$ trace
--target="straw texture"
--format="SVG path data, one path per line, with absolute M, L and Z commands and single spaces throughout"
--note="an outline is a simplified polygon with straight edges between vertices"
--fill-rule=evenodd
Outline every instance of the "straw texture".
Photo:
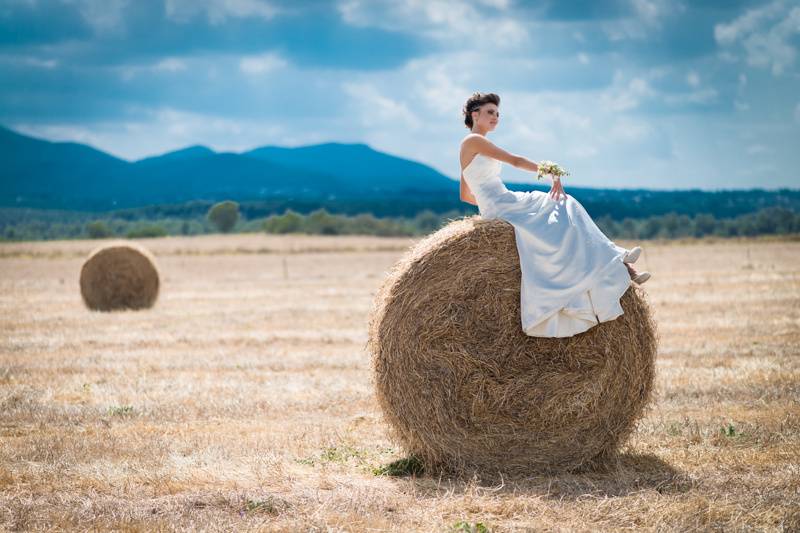
M 457 220 L 417 243 L 394 267 L 377 293 L 370 320 L 367 346 L 371 358 L 376 395 L 392 435 L 408 453 L 420 457 L 426 468 L 453 471 L 477 470 L 522 474 L 537 471 L 569 471 L 606 466 L 632 431 L 651 398 L 658 333 L 642 289 L 633 285 L 620 299 L 625 315 L 569 338 L 532 338 L 522 332 L 520 316 L 520 271 L 513 226 L 503 220 L 484 220 L 476 216 Z
M 152 254 L 143 247 L 129 243 L 114 243 L 94 250 L 83 264 L 80 275 L 80 289 L 85 304 L 89 309 L 104 311 L 123 309 L 142 309 L 151 307 L 156 301 L 159 290 L 159 277 Z

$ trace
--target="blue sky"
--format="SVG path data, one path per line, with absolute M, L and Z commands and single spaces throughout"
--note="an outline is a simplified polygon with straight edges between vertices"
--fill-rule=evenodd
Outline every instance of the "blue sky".
M 375 149 L 426 163 L 457 179 L 459 142 L 467 134 L 460 111 L 465 100 L 474 90 L 500 94 L 501 122 L 490 138 L 501 147 L 535 160 L 552 159 L 572 172 L 564 186 L 686 188 L 800 187 L 800 0 L 748 1 L 616 0 L 612 1 L 414 0 L 375 1 L 229 0 L 0 0 L 0 124 L 51 140 L 76 140 L 131 160 L 195 144 L 236 152 L 264 145 L 295 146 L 331 141 L 367 143 Z M 533 180 L 531 174 L 504 165 L 503 176 L 510 181 Z

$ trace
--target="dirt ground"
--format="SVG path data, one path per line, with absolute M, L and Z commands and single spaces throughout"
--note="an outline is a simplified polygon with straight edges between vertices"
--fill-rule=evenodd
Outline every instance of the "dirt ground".
M 762 239 L 640 243 L 645 250 L 637 265 L 654 274 L 645 286 L 660 332 L 655 401 L 623 450 L 620 469 L 607 473 L 526 477 L 490 484 L 480 479 L 377 476 L 373 470 L 403 456 L 389 439 L 372 392 L 369 360 L 364 348 L 372 299 L 384 275 L 413 240 L 388 238 L 237 235 L 139 240 L 156 254 L 163 287 L 154 308 L 144 311 L 93 313 L 84 308 L 77 285 L 81 263 L 99 241 L 0 244 L 0 530 L 38 529 L 357 531 L 482 531 L 573 531 L 800 530 L 800 242 Z

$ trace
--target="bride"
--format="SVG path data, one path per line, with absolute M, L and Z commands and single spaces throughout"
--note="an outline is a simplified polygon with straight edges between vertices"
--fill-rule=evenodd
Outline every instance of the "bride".
M 651 276 L 646 272 L 638 272 L 629 264 L 636 261 L 641 251 L 638 246 L 628 250 L 613 243 L 596 225 L 580 203 L 565 193 L 559 177 L 554 175 L 550 193 L 539 191 L 521 192 L 508 190 L 500 178 L 501 163 L 538 173 L 538 165 L 529 159 L 505 151 L 487 139 L 486 135 L 495 129 L 499 120 L 499 95 L 475 92 L 463 107 L 464 123 L 472 132 L 461 142 L 461 199 L 478 207 L 481 217 L 503 219 L 513 225 L 521 269 L 521 311 L 522 327 L 526 334 L 539 337 L 568 337 L 585 331 L 595 325 L 618 317 L 624 313 L 619 300 L 632 281 L 642 284 Z

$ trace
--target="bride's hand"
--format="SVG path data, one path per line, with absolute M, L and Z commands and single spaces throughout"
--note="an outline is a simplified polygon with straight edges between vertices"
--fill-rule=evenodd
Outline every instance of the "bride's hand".
M 550 198 L 557 202 L 562 198 L 566 198 L 566 195 L 564 191 L 563 187 L 559 178 L 554 177 L 551 189 L 549 193 Z

